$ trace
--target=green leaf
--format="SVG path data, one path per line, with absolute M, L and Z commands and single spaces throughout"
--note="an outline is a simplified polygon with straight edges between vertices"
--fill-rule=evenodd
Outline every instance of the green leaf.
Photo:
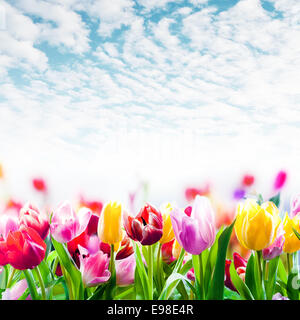
M 225 263 L 228 245 L 232 232 L 234 225 L 235 219 L 232 224 L 223 231 L 218 240 L 218 250 L 217 259 L 209 292 L 207 296 L 207 300 L 222 300 L 224 296 L 224 287 L 225 267 Z
M 231 280 L 234 286 L 237 290 L 242 298 L 246 300 L 254 300 L 254 298 L 250 290 L 244 282 L 238 275 L 234 266 L 233 263 L 231 263 L 230 268 L 230 274 Z
M 148 279 L 144 264 L 138 244 L 136 243 L 135 249 L 136 265 L 136 269 L 138 273 L 143 290 L 144 294 L 144 298 L 147 299 L 149 298 L 148 281 Z
M 33 275 L 32 276 L 32 271 L 28 269 L 24 270 L 23 271 L 23 272 L 27 281 L 28 288 L 31 296 L 32 300 L 39 300 L 40 298 L 37 292 L 37 290 Z
M 250 257 L 248 260 L 246 270 L 245 279 L 245 283 L 251 292 L 254 298 L 257 299 L 258 299 L 257 285 L 258 283 L 258 276 L 256 273 L 255 262 L 255 258 L 253 254 L 252 253 Z
M 79 300 L 83 299 L 84 294 L 84 290 L 80 271 L 78 269 L 68 251 L 63 244 L 62 244 L 58 242 L 54 239 L 52 237 L 52 243 L 57 253 L 59 260 L 61 264 L 66 270 L 70 276 L 72 281 L 75 292 L 75 299 Z
M 0 289 L 6 289 L 8 278 L 9 269 L 7 265 L 6 265 L 4 266 L 3 267 L 2 272 L 0 274 Z
M 280 258 L 278 262 L 278 278 L 282 280 L 282 282 L 286 284 L 287 283 L 287 279 L 288 279 L 287 273 L 282 260 L 280 256 Z
M 264 202 L 263 198 L 261 194 L 259 194 L 257 199 L 257 203 L 260 205 Z
M 287 294 L 289 299 L 292 300 L 299 300 L 299 291 L 300 279 L 298 273 L 294 271 L 291 271 L 288 277 L 287 286 Z
M 277 194 L 277 195 L 269 199 L 269 201 L 273 202 L 278 208 L 280 204 L 280 193 Z
M 241 296 L 236 292 L 229 289 L 230 288 L 224 287 L 224 300 L 242 300 Z
M 299 240 L 300 240 L 300 235 L 295 228 L 292 227 L 293 231 Z
M 266 280 L 265 282 L 266 296 L 267 300 L 271 300 L 275 292 L 276 281 L 277 279 L 277 274 L 279 259 L 280 259 L 279 256 L 269 261 L 268 276 L 267 282 Z
M 168 300 L 171 295 L 178 284 L 181 280 L 185 282 L 196 295 L 196 293 L 195 288 L 192 286 L 187 278 L 179 273 L 172 273 L 168 278 L 166 282 L 166 284 L 158 300 Z

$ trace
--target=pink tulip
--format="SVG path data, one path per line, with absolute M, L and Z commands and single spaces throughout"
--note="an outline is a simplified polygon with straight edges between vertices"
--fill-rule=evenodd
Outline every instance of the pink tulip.
M 287 173 L 285 171 L 281 170 L 282 171 L 279 171 L 275 179 L 274 184 L 274 190 L 278 190 L 282 189 L 286 181 L 287 177 Z
M 51 221 L 50 229 L 52 237 L 57 241 L 61 243 L 65 243 L 70 241 L 81 234 L 87 227 L 91 217 L 92 213 L 90 209 L 83 207 L 79 210 L 77 214 L 76 213 L 69 202 L 65 202 L 59 206 L 57 210 L 53 213 Z
M 264 260 L 270 260 L 278 256 L 282 253 L 285 240 L 284 235 L 285 232 L 284 232 L 282 224 L 280 224 L 275 241 L 268 247 L 262 250 L 262 255 Z
M 2 236 L 3 239 L 6 240 L 8 235 L 10 231 L 15 231 L 19 229 L 19 223 L 18 218 L 16 215 L 8 213 L 10 212 L 8 210 L 6 213 L 2 213 L 0 216 L 0 237 Z
M 19 217 L 20 225 L 22 225 L 30 227 L 37 231 L 43 240 L 46 238 L 49 232 L 49 220 L 47 216 L 38 210 L 38 208 L 34 205 L 28 202 L 21 208 Z
M 208 248 L 214 243 L 216 230 L 215 225 L 215 217 L 213 209 L 209 199 L 206 197 L 197 195 L 194 202 L 190 217 L 181 210 L 176 208 L 170 214 L 175 236 L 180 246 L 184 248 L 186 252 L 194 255 L 198 255 L 203 251 Z
M 296 213 L 300 213 L 300 194 L 296 195 L 292 198 L 290 206 L 290 217 L 292 218 L 298 214 Z
M 126 286 L 131 284 L 134 283 L 134 279 L 135 273 L 136 262 L 134 254 L 131 254 L 131 255 L 124 259 L 120 260 L 116 260 L 115 264 L 116 268 L 116 277 L 117 285 L 122 286 Z
M 27 288 L 27 283 L 26 279 L 23 279 L 19 281 L 11 288 L 7 288 L 2 294 L 2 300 L 17 300 L 22 296 L 24 292 Z M 32 300 L 30 295 L 28 295 L 26 299 L 27 300 Z
M 80 255 L 79 254 L 80 266 L 80 271 L 82 276 L 82 280 L 85 287 L 91 287 L 99 285 L 101 283 L 108 281 L 111 275 L 110 271 L 108 269 L 109 263 L 109 259 L 106 254 L 104 254 L 101 250 L 91 255 L 87 249 L 79 245 L 78 247 Z

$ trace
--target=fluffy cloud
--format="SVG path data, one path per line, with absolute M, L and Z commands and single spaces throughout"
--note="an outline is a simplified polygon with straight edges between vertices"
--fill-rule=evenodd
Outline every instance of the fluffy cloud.
M 0 31 L 0 70 L 3 82 L 0 87 L 0 125 L 1 157 L 18 175 L 24 165 L 28 174 L 35 169 L 48 173 L 53 182 L 63 176 L 65 187 L 61 182 L 56 194 L 65 196 L 68 188 L 73 191 L 93 176 L 99 177 L 87 188 L 100 190 L 108 196 L 113 192 L 124 192 L 126 184 L 138 177 L 151 179 L 158 192 L 151 195 L 159 201 L 162 196 L 158 194 L 168 189 L 170 184 L 178 185 L 189 178 L 195 180 L 213 176 L 222 180 L 222 170 L 233 174 L 249 168 L 271 175 L 282 165 L 295 170 L 300 159 L 298 144 L 299 134 L 299 89 L 299 14 L 297 2 L 292 0 L 271 1 L 275 10 L 267 11 L 258 0 L 241 0 L 231 7 L 218 11 L 218 7 L 210 6 L 207 1 L 141 1 L 139 6 L 132 0 L 102 1 L 89 0 L 84 3 L 76 0 L 56 1 L 17 0 L 13 5 L 1 1 L 6 10 L 7 29 Z M 118 191 L 113 189 L 118 176 L 123 178 Z M 18 77 L 11 72 L 17 67 L 22 76 Z M 75 171 L 77 180 L 70 186 L 67 181 L 73 179 Z M 22 154 L 22 167 L 19 160 Z

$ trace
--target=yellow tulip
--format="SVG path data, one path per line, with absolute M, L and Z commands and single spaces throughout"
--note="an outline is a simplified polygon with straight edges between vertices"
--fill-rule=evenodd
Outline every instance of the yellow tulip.
M 279 217 L 279 211 L 273 202 L 264 202 L 261 206 L 257 203 L 255 199 L 248 199 L 243 203 L 239 203 L 237 209 L 237 213 L 235 225 L 235 229 L 236 235 L 238 239 L 242 246 L 248 249 L 259 251 L 269 246 L 275 241 L 276 235 L 277 230 L 281 221 Z
M 108 202 L 104 207 L 101 213 L 98 225 L 98 233 L 99 239 L 103 242 L 111 245 L 116 244 L 122 241 L 123 234 L 121 220 L 122 222 L 122 205 L 118 202 Z
M 182 248 L 176 239 L 175 240 L 173 244 L 172 252 L 172 256 L 177 260 L 179 258 L 181 251 Z
M 3 168 L 0 162 L 0 178 L 1 180 L 4 176 Z
M 285 232 L 284 237 L 285 237 L 285 241 L 283 247 L 283 251 L 287 253 L 293 253 L 299 250 L 300 250 L 300 241 L 295 234 L 293 230 L 293 228 L 298 232 L 300 232 L 300 214 L 297 215 L 292 218 L 293 219 L 289 218 L 288 213 L 286 213 L 283 222 L 283 228 Z
M 172 225 L 171 220 L 170 214 L 173 209 L 170 203 L 166 203 L 168 204 L 163 205 L 160 209 L 162 215 L 163 221 L 163 233 L 162 238 L 158 241 L 162 244 L 169 242 L 175 237 Z

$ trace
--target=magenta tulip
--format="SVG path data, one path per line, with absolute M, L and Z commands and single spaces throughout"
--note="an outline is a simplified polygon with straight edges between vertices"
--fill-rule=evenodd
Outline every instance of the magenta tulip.
M 80 255 L 79 254 L 80 266 L 80 271 L 82 276 L 82 280 L 85 287 L 91 287 L 96 286 L 101 283 L 108 281 L 111 275 L 110 271 L 108 270 L 109 264 L 109 257 L 100 250 L 94 254 L 90 254 L 87 249 L 79 245 L 78 247 Z
M 87 227 L 91 217 L 92 213 L 90 209 L 83 207 L 79 210 L 77 214 L 76 213 L 69 202 L 65 202 L 59 206 L 57 210 L 53 213 L 51 221 L 50 229 L 52 237 L 57 241 L 61 243 L 65 243 L 70 241 L 80 235 Z
M 211 247 L 214 242 L 215 238 L 216 231 L 215 224 L 215 218 L 214 211 L 211 204 L 209 199 L 206 197 L 197 195 L 194 201 L 190 217 L 181 210 L 176 208 L 170 214 L 175 236 L 178 242 L 185 250 L 187 252 L 194 255 L 198 255 L 207 248 Z

